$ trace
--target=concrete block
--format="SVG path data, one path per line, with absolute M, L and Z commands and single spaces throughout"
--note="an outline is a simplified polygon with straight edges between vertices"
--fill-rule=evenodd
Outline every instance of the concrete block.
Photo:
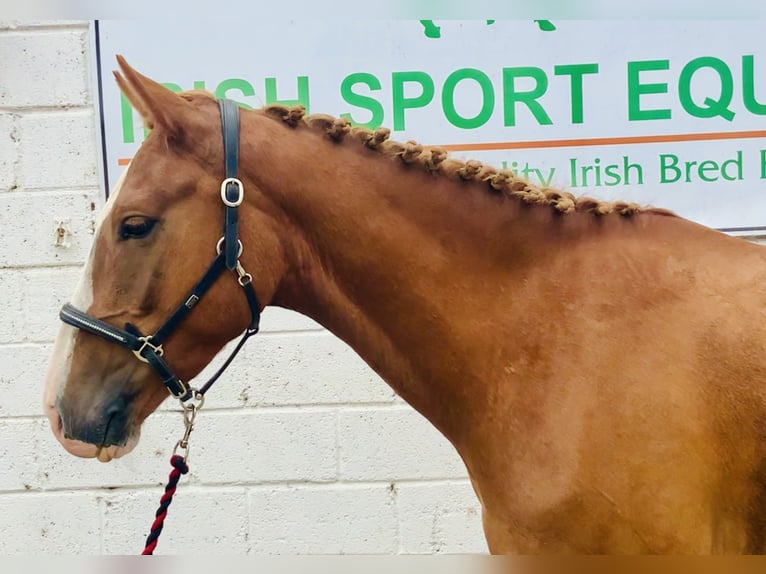
M 23 286 L 24 278 L 20 271 L 12 269 L 0 269 L 0 316 L 2 320 L 0 324 L 0 344 L 20 341 L 23 336 L 24 312 L 23 302 L 24 296 Z
M 454 483 L 414 484 L 396 484 L 400 537 L 400 552 L 407 554 L 452 554 L 475 553 L 486 554 L 488 551 L 482 528 L 481 507 L 469 481 Z
M 330 487 L 280 487 L 251 489 L 249 498 L 251 550 L 255 554 L 394 554 L 397 550 L 397 527 L 393 497 L 388 485 L 358 486 L 334 485 Z
M 88 76 L 87 47 L 87 29 L 26 30 L 0 34 L 0 51 L 3 63 L 3 72 L 0 78 L 0 107 L 29 107 L 82 106 L 90 103 L 90 84 Z
M 18 136 L 16 122 L 16 116 L 8 113 L 0 113 L 0 191 L 11 190 L 16 186 L 16 165 L 18 154 L 17 145 Z
M 172 502 L 168 509 L 164 527 L 157 544 L 155 555 L 209 555 L 246 554 L 249 547 L 247 491 L 242 488 L 229 489 L 192 487 L 182 474 Z M 103 508 L 103 542 L 105 554 L 141 554 L 164 489 L 164 485 L 149 489 L 103 494 L 99 495 Z
M 337 416 L 334 411 L 289 409 L 276 409 L 268 412 L 201 411 L 195 427 L 190 460 L 193 461 L 191 475 L 203 483 L 229 484 L 233 483 L 254 484 L 260 482 L 291 481 L 324 482 L 334 480 L 337 475 L 336 427 Z
M 465 478 L 467 474 L 464 464 L 450 443 L 421 415 L 409 407 L 375 408 L 360 408 L 344 410 L 339 416 L 340 477 L 345 480 L 389 480 Z
M 96 187 L 100 184 L 97 174 L 97 139 L 93 111 L 89 110 L 75 110 L 25 114 L 18 120 L 19 156 L 17 179 L 18 185 L 25 190 Z
M 30 266 L 83 265 L 91 246 L 94 219 L 92 206 L 96 190 L 73 192 L 56 192 L 10 193 L 0 194 L 0 217 L 5 224 L 0 227 L 0 267 L 13 268 Z M 57 230 L 62 226 L 66 232 L 64 245 L 57 245 Z
M 43 416 L 42 400 L 45 370 L 51 349 L 51 345 L 27 344 L 20 345 L 0 345 L 0 398 L 0 418 L 30 416 L 28 415 Z
M 97 555 L 101 553 L 100 511 L 96 497 L 90 492 L 74 492 L 68 493 L 58 492 L 56 493 L 37 493 L 5 494 L 0 497 L 0 530 L 3 534 L 3 554 L 37 556 L 44 554 L 78 554 Z

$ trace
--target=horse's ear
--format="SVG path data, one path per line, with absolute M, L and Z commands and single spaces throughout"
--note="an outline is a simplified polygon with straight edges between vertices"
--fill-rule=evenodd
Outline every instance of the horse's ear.
M 118 86 L 131 104 L 141 115 L 149 128 L 153 129 L 158 127 L 172 135 L 181 135 L 184 116 L 191 111 L 188 102 L 164 86 L 134 70 L 120 54 L 116 57 L 122 73 L 115 71 L 114 73 Z

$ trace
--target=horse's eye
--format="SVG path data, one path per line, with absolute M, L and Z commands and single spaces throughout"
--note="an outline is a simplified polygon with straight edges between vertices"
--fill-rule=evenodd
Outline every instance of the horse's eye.
M 138 239 L 146 237 L 152 230 L 157 222 L 157 220 L 141 216 L 132 216 L 127 218 L 120 224 L 119 235 L 122 240 L 133 239 Z

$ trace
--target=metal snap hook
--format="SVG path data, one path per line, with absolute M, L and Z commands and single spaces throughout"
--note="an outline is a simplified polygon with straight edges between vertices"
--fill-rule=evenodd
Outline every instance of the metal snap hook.
M 241 287 L 245 287 L 247 284 L 252 283 L 252 275 L 246 272 L 240 261 L 238 259 L 235 270 L 238 276 L 238 281 Z
M 173 451 L 173 455 L 177 454 L 178 449 L 182 449 L 184 452 L 182 458 L 186 461 L 190 452 L 189 440 L 191 433 L 194 428 L 194 425 L 197 414 L 204 404 L 204 395 L 194 388 L 192 398 L 185 402 L 181 402 L 183 413 L 185 429 L 183 436 L 176 444 Z

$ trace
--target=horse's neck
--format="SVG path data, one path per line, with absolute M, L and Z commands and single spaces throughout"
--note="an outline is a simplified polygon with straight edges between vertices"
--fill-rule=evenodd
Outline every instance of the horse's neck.
M 520 256 L 534 241 L 525 227 L 509 225 L 513 209 L 481 189 L 472 189 L 430 174 L 419 168 L 399 166 L 392 158 L 380 158 L 352 142 L 336 147 L 317 141 L 309 147 L 290 131 L 278 126 L 285 141 L 281 145 L 272 139 L 267 147 L 252 146 L 253 161 L 247 161 L 248 148 L 243 149 L 246 170 L 282 212 L 288 270 L 273 302 L 310 316 L 349 344 L 406 400 L 450 436 L 450 423 L 465 428 L 465 422 L 455 421 L 454 405 L 459 405 L 469 417 L 471 405 L 483 399 L 479 396 L 466 397 L 470 388 L 465 378 L 477 368 L 467 364 L 467 348 L 480 345 L 478 324 L 485 313 L 492 313 L 494 291 L 484 288 L 497 272 L 496 261 L 503 258 L 505 287 L 512 289 L 509 258 L 516 247 Z M 527 234 L 522 244 L 513 237 Z M 505 207 L 506 215 L 496 214 Z

